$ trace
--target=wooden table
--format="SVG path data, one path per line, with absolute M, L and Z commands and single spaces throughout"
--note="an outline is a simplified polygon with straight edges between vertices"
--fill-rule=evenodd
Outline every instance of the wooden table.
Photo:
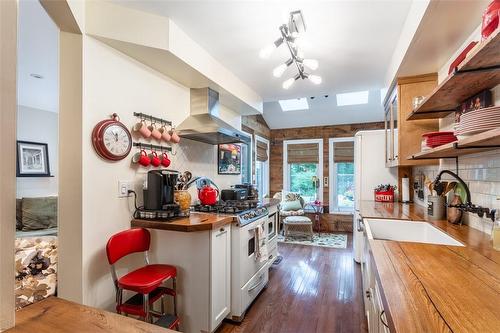
M 67 301 L 56 297 L 51 297 L 26 307 L 16 312 L 16 326 L 6 331 L 9 333 L 80 333 L 107 333 L 112 332 L 129 333 L 135 333 L 139 332 L 148 333 L 174 333 L 174 331 L 140 321 L 113 313 Z

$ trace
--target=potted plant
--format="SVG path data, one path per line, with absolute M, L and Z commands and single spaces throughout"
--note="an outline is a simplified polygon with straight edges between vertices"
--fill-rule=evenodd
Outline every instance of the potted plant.
M 389 184 L 380 184 L 374 189 L 375 199 L 376 202 L 394 202 L 394 194 L 397 187 Z

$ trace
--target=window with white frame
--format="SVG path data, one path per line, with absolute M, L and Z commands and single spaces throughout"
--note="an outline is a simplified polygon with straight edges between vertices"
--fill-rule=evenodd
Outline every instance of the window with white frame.
M 318 200 L 322 201 L 323 185 L 321 181 L 322 177 L 322 154 L 323 148 L 322 139 L 312 139 L 308 140 L 288 140 L 284 141 L 284 164 L 283 168 L 284 172 L 284 190 L 299 193 L 304 199 L 307 202 Z
M 351 212 L 354 208 L 354 178 L 354 142 L 352 138 L 344 138 L 340 139 L 330 139 L 330 152 L 329 156 L 331 184 L 330 197 L 330 210 L 336 212 Z
M 252 140 L 250 136 L 247 143 L 242 143 L 241 146 L 241 182 L 244 183 L 252 183 Z
M 269 150 L 270 152 L 269 140 L 257 136 L 255 137 L 256 143 L 256 158 L 255 169 L 256 183 L 259 195 L 259 199 L 262 200 L 265 196 L 269 194 Z

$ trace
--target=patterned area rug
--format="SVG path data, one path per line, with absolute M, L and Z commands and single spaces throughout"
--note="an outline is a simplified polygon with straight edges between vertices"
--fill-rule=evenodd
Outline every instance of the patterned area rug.
M 302 245 L 315 246 L 335 248 L 347 248 L 347 235 L 345 234 L 321 233 L 320 237 L 316 232 L 314 234 L 312 242 L 309 237 L 301 236 L 289 236 L 286 242 L 283 235 L 279 234 L 278 237 L 278 242 L 293 244 L 298 244 Z

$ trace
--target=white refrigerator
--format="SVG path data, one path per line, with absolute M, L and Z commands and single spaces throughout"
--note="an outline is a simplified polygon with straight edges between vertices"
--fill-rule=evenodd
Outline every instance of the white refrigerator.
M 363 250 L 363 226 L 360 220 L 360 201 L 374 201 L 374 188 L 380 184 L 389 184 L 396 185 L 398 179 L 397 168 L 387 168 L 385 165 L 385 149 L 386 143 L 384 130 L 373 130 L 371 131 L 360 131 L 355 134 L 354 153 L 355 175 L 355 208 L 353 224 L 353 236 L 354 260 L 359 263 L 361 259 L 361 254 Z

